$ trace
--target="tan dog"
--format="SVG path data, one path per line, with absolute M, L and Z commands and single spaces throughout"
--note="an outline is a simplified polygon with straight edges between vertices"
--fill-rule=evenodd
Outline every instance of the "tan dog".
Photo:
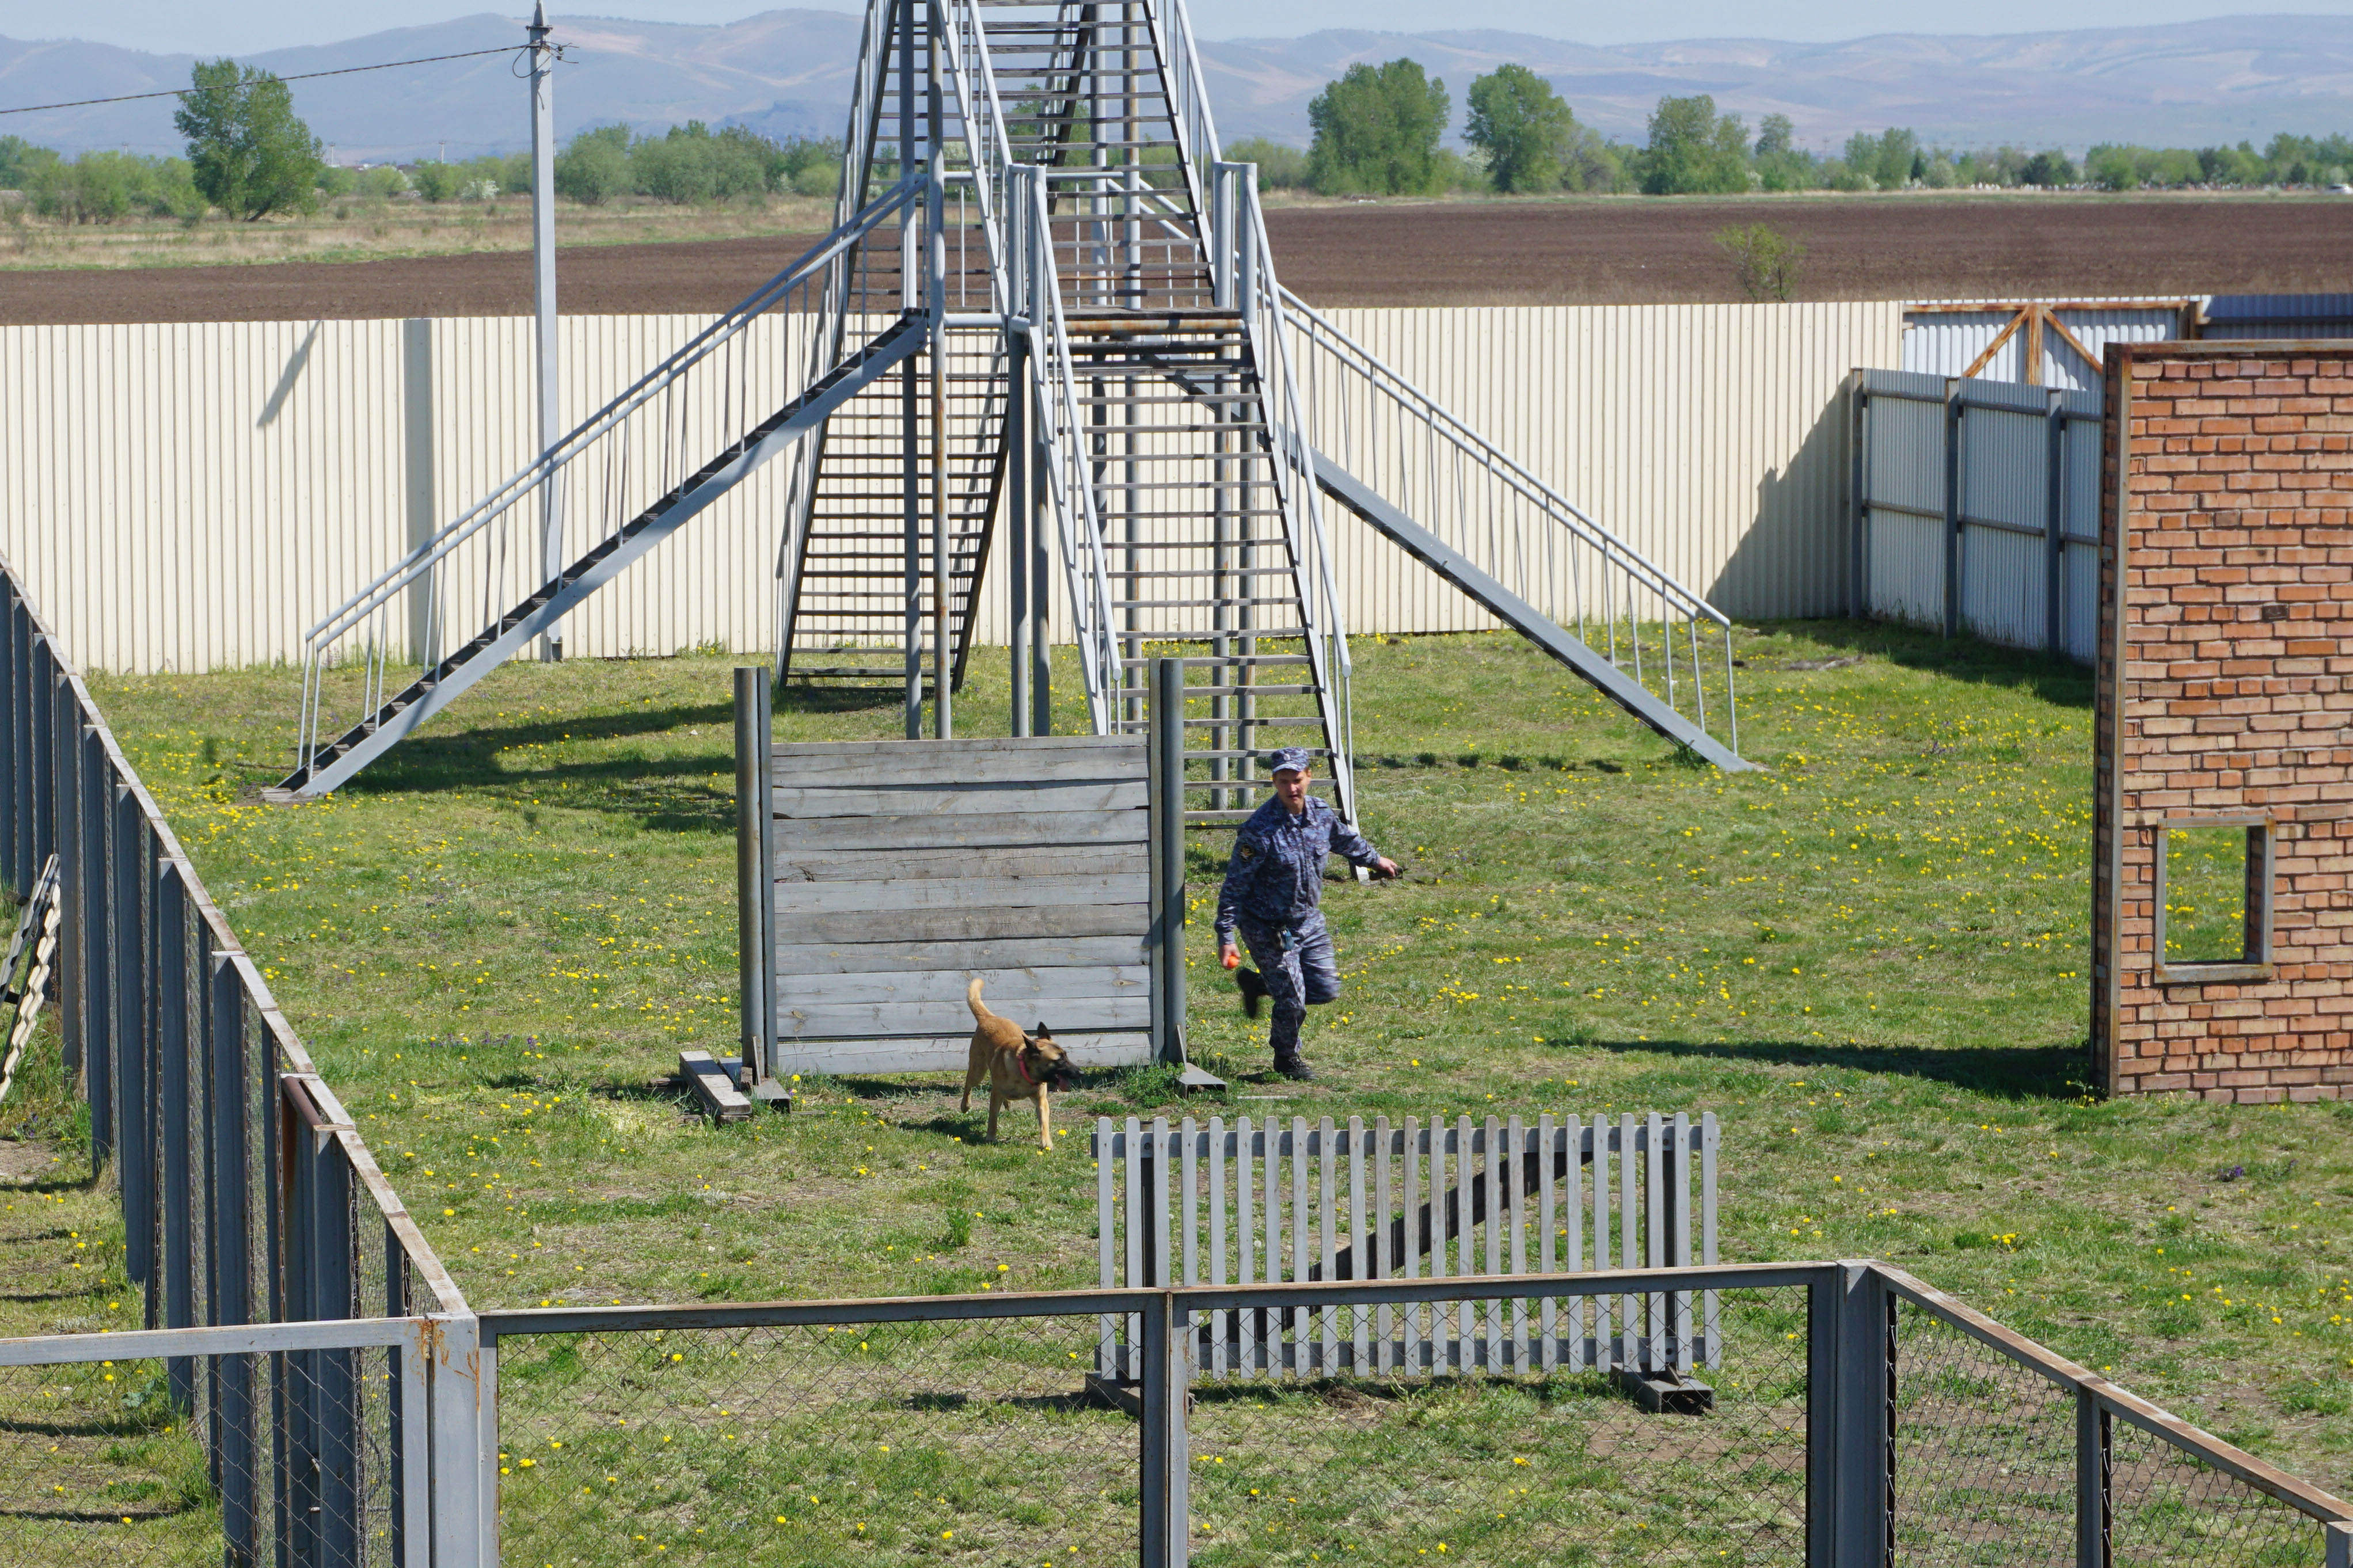
M 997 1140 L 1000 1107 L 1018 1100 L 1031 1100 L 1038 1112 L 1039 1146 L 1050 1152 L 1052 1148 L 1048 1087 L 1064 1087 L 1069 1072 L 1066 1056 L 1041 1023 L 1035 1034 L 1026 1034 L 1018 1025 L 991 1012 L 982 1001 L 983 982 L 976 976 L 967 988 L 967 1003 L 977 1023 L 971 1038 L 967 1073 L 960 1110 L 969 1110 L 973 1091 L 985 1074 L 990 1081 L 988 1138 Z

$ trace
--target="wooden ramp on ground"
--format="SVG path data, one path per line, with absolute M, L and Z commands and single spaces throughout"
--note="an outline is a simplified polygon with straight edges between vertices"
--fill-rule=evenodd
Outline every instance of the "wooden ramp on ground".
M 1151 1060 L 1152 971 L 1147 759 L 1141 737 L 1041 737 L 767 745 L 768 812 L 741 826 L 761 841 L 745 848 L 765 870 L 765 931 L 773 1075 L 962 1069 L 972 1028 L 965 986 L 977 974 L 991 1009 L 1033 1030 L 1043 1023 L 1080 1067 L 1126 1065 Z

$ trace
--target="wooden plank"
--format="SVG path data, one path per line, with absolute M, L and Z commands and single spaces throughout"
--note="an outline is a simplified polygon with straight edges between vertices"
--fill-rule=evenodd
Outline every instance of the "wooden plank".
M 910 757 L 929 756 L 966 757 L 1012 752 L 1039 756 L 1082 751 L 1144 750 L 1141 742 L 1119 736 L 1071 735 L 1043 737 L 981 737 L 947 740 L 903 740 L 775 742 L 771 748 L 772 757 L 781 760 L 861 754 L 878 755 L 902 753 Z
M 1509 1226 L 1507 1268 L 1512 1275 L 1526 1274 L 1525 1229 L 1522 1223 L 1523 1178 L 1550 1168 L 1548 1159 L 1538 1168 L 1526 1163 L 1537 1156 L 1525 1143 L 1525 1128 L 1516 1113 L 1509 1119 L 1507 1132 L 1509 1152 L 1517 1168 L 1507 1168 L 1496 1201 L 1503 1205 Z M 1523 1374 L 1529 1370 L 1528 1352 L 1530 1347 L 1526 1299 L 1516 1297 L 1510 1301 L 1510 1332 L 1514 1370 Z
M 1418 1118 L 1409 1116 L 1405 1121 L 1402 1176 L 1402 1214 L 1409 1229 L 1406 1244 L 1399 1249 L 1402 1269 L 1392 1268 L 1392 1273 L 1408 1279 L 1418 1277 L 1419 1258 L 1426 1238 L 1419 1234 L 1420 1159 L 1422 1139 Z M 1419 1330 L 1423 1310 L 1419 1302 L 1403 1305 L 1402 1356 L 1408 1370 L 1420 1367 Z
M 1143 931 L 1132 934 L 1070 937 L 1019 937 L 962 941 L 879 941 L 869 942 L 793 942 L 778 947 L 779 973 L 786 975 L 910 973 L 940 971 L 965 973 L 1136 965 L 1149 962 Z
M 782 881 L 774 884 L 775 907 L 780 919 L 812 913 L 847 914 L 874 911 L 902 913 L 936 910 L 1008 909 L 1075 903 L 1143 906 L 1151 893 L 1147 873 L 1126 876 L 1074 876 L 934 878 L 824 882 Z
M 967 985 L 976 973 L 983 982 L 985 1005 L 1004 1016 L 1027 1018 L 1039 998 L 1147 996 L 1150 981 L 1149 966 L 1134 964 L 981 970 L 946 970 L 881 973 L 793 975 L 784 979 L 779 1005 L 801 1005 L 842 1003 L 951 1003 L 962 1008 Z
M 1712 1266 L 1717 1262 L 1716 1161 L 1720 1132 L 1713 1111 L 1703 1115 L 1701 1140 L 1702 1263 Z M 1704 1329 L 1706 1352 L 1705 1364 L 1713 1370 L 1722 1366 L 1720 1335 L 1719 1292 L 1712 1289 L 1704 1292 Z
M 801 1003 L 788 996 L 778 1005 L 778 1037 L 791 1039 L 884 1037 L 913 1036 L 945 1037 L 960 1035 L 969 1039 L 974 1022 L 963 1000 Z M 1038 997 L 1027 1003 L 1023 1010 L 1059 1028 L 1077 1033 L 1149 1027 L 1149 996 L 1103 997 L 1068 995 Z
M 933 743 L 885 752 L 864 750 L 777 758 L 772 775 L 773 786 L 812 788 L 868 788 L 878 785 L 969 784 L 983 785 L 1058 781 L 1142 781 L 1147 769 L 1146 750 L 1140 742 L 1127 745 L 1060 747 L 1041 751 L 960 751 L 944 759 Z
M 800 1073 L 854 1074 L 950 1071 L 961 1074 L 966 1064 L 969 1030 L 959 1036 L 779 1041 L 776 1070 L 781 1079 Z M 1145 1064 L 1152 1058 L 1148 1033 L 1141 1029 L 1131 1031 L 1072 1031 L 1056 1037 L 1076 1068 L 1088 1070 Z
M 1321 1268 L 1317 1278 L 1328 1280 L 1335 1278 L 1335 1152 L 1333 1119 L 1326 1115 L 1319 1122 L 1318 1205 Z M 1319 1369 L 1328 1375 L 1337 1372 L 1337 1348 L 1335 1337 L 1337 1307 L 1328 1305 L 1323 1310 Z
M 1023 784 L 888 786 L 854 790 L 776 788 L 770 791 L 773 815 L 786 820 L 849 817 L 997 815 L 1008 813 L 1059 813 L 1146 812 L 1149 790 L 1142 781 L 1109 783 L 1088 782 Z
M 679 1072 L 702 1104 L 705 1114 L 716 1121 L 726 1122 L 749 1120 L 752 1103 L 733 1083 L 724 1068 L 705 1050 L 681 1050 L 679 1054 Z
M 970 942 L 1031 938 L 1142 936 L 1148 926 L 1148 911 L 1144 904 L 913 910 L 877 910 L 839 914 L 818 911 L 776 917 L 775 935 L 780 945 L 826 943 Z
M 1380 1238 L 1383 1255 L 1398 1250 L 1388 1245 L 1392 1205 L 1391 1131 L 1386 1113 L 1377 1118 L 1375 1131 L 1376 1205 L 1372 1228 Z M 1395 1370 L 1393 1337 L 1396 1329 L 1394 1307 L 1384 1301 L 1377 1310 L 1376 1325 L 1377 1372 L 1385 1374 Z M 1380 1256 L 1373 1260 L 1374 1278 L 1393 1278 L 1398 1272 L 1394 1256 Z
M 1349 1194 L 1349 1237 L 1353 1258 L 1360 1269 L 1371 1267 L 1366 1199 L 1365 1130 L 1360 1117 L 1352 1116 L 1348 1121 Z M 1367 1366 L 1369 1306 L 1360 1303 L 1352 1308 L 1353 1329 L 1351 1347 L 1355 1358 L 1352 1363 L 1360 1372 Z
M 772 819 L 770 840 L 780 867 L 794 859 L 865 850 L 896 851 L 931 848 L 1060 846 L 1102 843 L 1145 843 L 1148 833 L 1148 811 L 1127 811 L 1031 813 L 1002 810 L 989 813 L 904 815 L 889 813 L 802 819 Z
M 1112 1124 L 1108 1118 L 1097 1116 L 1093 1141 L 1097 1187 L 1099 1287 L 1109 1289 L 1116 1287 L 1113 1251 L 1118 1223 L 1109 1149 Z M 1097 1374 L 1113 1380 L 1118 1377 L 1117 1314 L 1099 1314 L 1098 1326 Z
M 1540 1114 L 1537 1131 L 1540 1181 L 1537 1222 L 1540 1228 L 1539 1271 L 1548 1274 L 1557 1271 L 1556 1209 L 1556 1185 L 1560 1170 L 1558 1131 L 1550 1112 Z M 1556 1365 L 1557 1299 L 1548 1295 L 1543 1299 L 1539 1310 L 1540 1371 L 1549 1374 Z M 1576 1164 L 1572 1161 L 1566 1167 L 1573 1182 Z
M 1246 1285 L 1253 1282 L 1253 1262 L 1257 1245 L 1252 1200 L 1255 1170 L 1254 1131 L 1250 1117 L 1238 1118 L 1236 1131 L 1236 1283 Z M 1247 1375 L 1256 1368 L 1257 1323 L 1262 1320 L 1262 1313 L 1237 1312 L 1236 1351 L 1240 1373 Z
M 796 852 L 776 855 L 771 875 L 780 882 L 828 883 L 863 880 L 1044 876 L 1149 875 L 1149 851 L 1145 839 L 1132 841 L 1097 842 L 1071 845 L 909 847 L 902 845 L 882 848 Z
M 1197 1229 L 1198 1221 L 1197 1131 L 1193 1118 L 1186 1117 L 1181 1123 L 1181 1180 L 1184 1269 L 1183 1283 L 1189 1288 L 1199 1282 L 1197 1249 Z

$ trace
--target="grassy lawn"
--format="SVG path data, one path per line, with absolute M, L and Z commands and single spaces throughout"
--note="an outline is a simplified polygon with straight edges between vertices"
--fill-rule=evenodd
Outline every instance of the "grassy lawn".
M 1743 630 L 1742 748 L 1771 771 L 1732 777 L 1692 769 L 1540 655 L 1502 636 L 1361 642 L 1356 691 L 1364 825 L 1409 871 L 1398 885 L 1332 884 L 1327 900 L 1349 991 L 1308 1026 L 1316 1085 L 1261 1082 L 1266 1047 L 1210 959 L 1208 921 L 1224 847 L 1205 834 L 1192 850 L 1195 1054 L 1259 1100 L 1223 1111 L 1308 1115 L 1714 1110 L 1724 1121 L 1724 1254 L 1732 1260 L 1879 1255 L 2323 1486 L 2351 1485 L 2353 1107 L 2228 1108 L 2172 1100 L 2102 1104 L 2084 1092 L 2090 682 L 2075 668 L 1880 627 L 1821 622 Z M 257 804 L 288 759 L 297 679 L 289 670 L 92 680 L 94 693 L 312 1050 L 477 1306 L 909 1293 L 1092 1284 L 1092 1173 L 1080 1141 L 1087 1114 L 1173 1110 L 1154 1074 L 1101 1079 L 1064 1102 L 1071 1140 L 1048 1157 L 1011 1133 L 990 1147 L 944 1077 L 809 1082 L 793 1116 L 709 1130 L 656 1085 L 682 1044 L 732 1052 L 735 1036 L 732 739 L 726 659 L 511 666 L 330 802 L 289 810 Z M 888 736 L 898 710 L 781 699 L 780 737 Z M 1003 658 L 982 656 L 959 712 L 974 733 L 1003 725 Z

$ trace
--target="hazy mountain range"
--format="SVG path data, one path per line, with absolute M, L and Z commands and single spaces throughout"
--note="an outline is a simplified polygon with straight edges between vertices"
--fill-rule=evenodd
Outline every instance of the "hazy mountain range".
M 2082 146 L 2101 139 L 2178 145 L 2353 129 L 2353 17 L 2272 16 L 2149 26 L 1980 37 L 1890 34 L 1826 45 L 1728 39 L 1602 47 L 1493 30 L 1403 34 L 1328 30 L 1296 38 L 1204 42 L 1200 47 L 1221 134 L 1305 142 L 1307 100 L 1350 63 L 1412 56 L 1450 84 L 1459 110 L 1471 79 L 1508 59 L 1526 64 L 1554 81 L 1581 120 L 1615 137 L 1640 139 L 1649 110 L 1661 95 L 1704 92 L 1750 119 L 1785 112 L 1809 145 L 1836 144 L 1852 132 L 1908 124 L 1931 142 Z M 860 19 L 837 11 L 769 10 L 723 27 L 594 18 L 559 19 L 556 36 L 571 47 L 556 95 L 562 132 L 617 119 L 650 131 L 691 118 L 752 124 L 773 134 L 839 132 L 845 116 Z M 343 162 L 513 150 L 528 142 L 524 90 L 505 58 L 491 56 L 295 84 L 298 108 Z M 71 41 L 0 40 L 0 109 L 170 89 L 186 83 L 192 58 Z M 520 21 L 490 14 L 248 58 L 283 76 L 493 47 L 519 39 Z M 177 151 L 168 100 L 0 116 L 0 130 L 58 147 Z

